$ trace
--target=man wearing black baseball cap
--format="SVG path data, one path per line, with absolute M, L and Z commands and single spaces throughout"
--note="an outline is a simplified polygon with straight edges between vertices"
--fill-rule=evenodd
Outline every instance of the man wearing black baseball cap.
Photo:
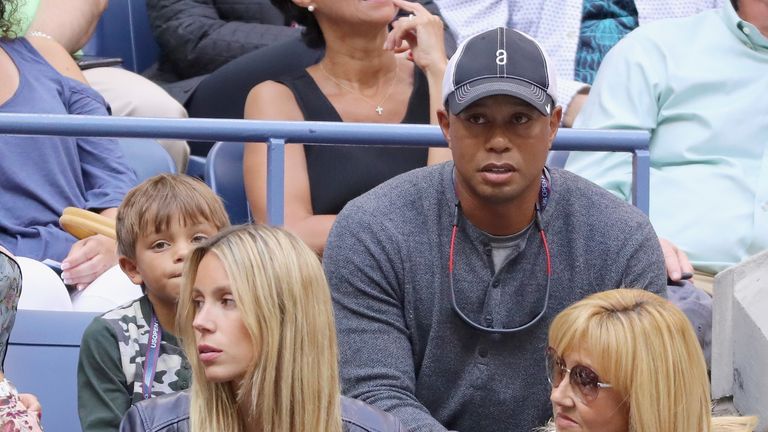
M 546 55 L 536 41 L 514 30 L 498 28 L 465 40 L 447 66 L 443 87 L 444 107 L 437 116 L 455 161 L 415 170 L 395 178 L 349 203 L 337 218 L 326 247 L 324 264 L 334 297 L 344 394 L 367 401 L 399 417 L 410 431 L 531 431 L 552 416 L 544 364 L 548 323 L 561 309 L 593 292 L 625 286 L 664 293 L 666 279 L 661 251 L 654 231 L 644 214 L 594 185 L 568 172 L 544 167 L 563 112 L 555 97 L 556 82 Z

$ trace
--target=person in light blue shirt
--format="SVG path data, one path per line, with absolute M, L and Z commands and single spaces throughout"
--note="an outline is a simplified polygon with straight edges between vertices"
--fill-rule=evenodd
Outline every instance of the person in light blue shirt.
M 707 11 L 692 17 L 655 22 L 641 27 L 626 37 L 605 57 L 588 100 L 573 126 L 582 128 L 621 129 L 646 129 L 651 131 L 651 179 L 650 218 L 662 241 L 670 279 L 679 280 L 682 272 L 694 270 L 711 276 L 768 247 L 768 3 L 764 0 L 734 0 L 720 9 Z M 627 154 L 575 153 L 570 156 L 566 168 L 610 190 L 621 197 L 630 199 L 631 161 Z

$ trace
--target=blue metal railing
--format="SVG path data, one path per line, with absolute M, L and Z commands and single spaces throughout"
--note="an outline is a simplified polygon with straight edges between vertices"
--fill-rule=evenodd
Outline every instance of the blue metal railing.
M 413 146 L 446 147 L 446 142 L 437 126 L 318 122 L 288 122 L 212 119 L 171 119 L 29 114 L 0 114 L 0 134 L 13 135 L 43 135 L 130 138 L 154 138 L 211 141 L 266 142 L 268 146 L 267 206 L 270 224 L 282 225 L 284 218 L 284 146 L 291 143 L 318 144 Z M 648 151 L 650 135 L 647 131 L 560 129 L 551 150 L 628 152 L 633 154 L 633 182 L 632 190 L 633 204 L 647 214 L 649 207 L 650 160 Z

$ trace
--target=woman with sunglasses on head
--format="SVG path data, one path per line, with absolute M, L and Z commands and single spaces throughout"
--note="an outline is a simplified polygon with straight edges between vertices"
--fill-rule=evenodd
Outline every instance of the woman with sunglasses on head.
M 618 289 L 594 294 L 572 305 L 557 315 L 550 326 L 547 353 L 547 372 L 552 388 L 551 397 L 554 419 L 543 431 L 658 432 L 699 432 L 752 431 L 756 424 L 755 417 L 728 417 L 712 418 L 709 385 L 704 357 L 692 326 L 684 314 L 665 299 L 643 290 Z
M 404 430 L 395 418 L 362 402 L 340 396 L 335 328 L 329 290 L 318 257 L 297 237 L 282 230 L 261 225 L 235 227 L 219 234 L 193 251 L 185 267 L 177 314 L 178 332 L 193 371 L 193 382 L 190 390 L 144 401 L 132 407 L 123 420 L 120 431 L 134 431 L 321 432 L 400 432 Z
M 441 105 L 441 85 L 447 61 L 442 20 L 419 3 L 403 0 L 271 0 L 287 19 L 304 27 L 302 38 L 309 48 L 324 48 L 324 55 L 320 62 L 294 75 L 256 85 L 251 91 L 245 104 L 245 118 L 264 120 L 437 124 L 436 112 Z M 445 149 L 310 145 L 290 145 L 285 148 L 286 177 L 285 182 L 285 226 L 321 254 L 336 215 L 347 202 L 395 176 L 416 168 L 450 159 L 450 153 Z M 248 200 L 256 220 L 263 222 L 267 220 L 266 195 L 266 145 L 247 144 L 244 155 L 244 175 Z M 407 15 L 394 20 L 398 10 L 406 11 Z M 408 56 L 396 54 L 409 50 Z

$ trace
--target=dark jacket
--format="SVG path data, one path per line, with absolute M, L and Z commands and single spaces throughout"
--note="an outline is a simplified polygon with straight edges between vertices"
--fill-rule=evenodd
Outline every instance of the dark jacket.
M 190 428 L 189 418 L 190 396 L 189 391 L 183 391 L 143 401 L 131 407 L 121 422 L 120 431 L 125 432 L 143 431 L 148 432 L 188 432 Z M 363 402 L 342 396 L 341 403 L 343 430 L 347 432 L 406 432 L 398 419 Z
M 153 33 L 162 51 L 159 67 L 159 71 L 175 78 L 167 81 L 189 78 L 210 73 L 229 61 L 253 50 L 295 37 L 300 33 L 299 29 L 290 27 L 281 13 L 267 0 L 147 0 L 147 8 Z

